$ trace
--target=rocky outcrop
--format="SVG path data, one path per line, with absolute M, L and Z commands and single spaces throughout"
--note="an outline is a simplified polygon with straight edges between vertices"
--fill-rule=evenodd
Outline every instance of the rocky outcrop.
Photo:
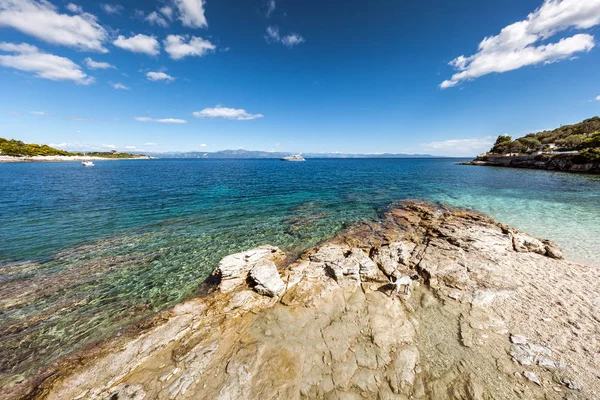
M 575 154 L 554 154 L 526 155 L 501 155 L 487 154 L 476 157 L 474 160 L 462 163 L 464 165 L 493 166 L 550 170 L 581 173 L 600 174 L 600 160 L 576 162 Z
M 29 396 L 50 399 L 309 399 L 595 399 L 600 397 L 600 357 L 598 350 L 600 318 L 599 270 L 561 260 L 557 246 L 516 231 L 479 214 L 408 201 L 389 211 L 380 222 L 357 224 L 285 266 L 283 252 L 269 245 L 224 258 L 216 273 L 221 283 L 205 297 L 187 301 L 145 324 L 142 331 L 105 344 L 77 358 L 64 359 Z M 4 389 L 5 397 L 16 397 L 26 391 L 26 381 L 18 387 Z

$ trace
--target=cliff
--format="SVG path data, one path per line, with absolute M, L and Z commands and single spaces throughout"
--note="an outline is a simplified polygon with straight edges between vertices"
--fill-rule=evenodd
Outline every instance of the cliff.
M 380 222 L 355 225 L 290 262 L 287 255 L 277 247 L 265 246 L 223 258 L 204 296 L 180 304 L 119 337 L 64 360 L 34 379 L 0 391 L 3 398 L 89 399 L 290 399 L 313 398 L 342 399 L 596 399 L 600 397 L 600 354 L 598 350 L 600 318 L 600 270 L 562 260 L 562 253 L 552 242 L 536 239 L 476 213 L 407 201 L 390 210 Z
M 578 158 L 576 154 L 554 154 L 526 155 L 501 155 L 488 154 L 479 156 L 473 160 L 461 164 L 466 165 L 493 166 L 505 167 L 522 168 L 550 170 L 572 172 L 600 174 L 600 159 L 588 160 Z

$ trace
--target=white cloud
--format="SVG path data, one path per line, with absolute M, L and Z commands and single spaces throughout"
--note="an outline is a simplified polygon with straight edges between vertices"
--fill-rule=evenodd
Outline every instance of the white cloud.
M 268 2 L 268 6 L 266 14 L 267 18 L 271 16 L 271 14 L 275 11 L 276 7 L 276 3 L 275 0 L 271 0 L 269 1 Z
M 295 33 L 293 33 L 282 38 L 282 43 L 288 47 L 292 47 L 299 44 L 304 42 L 304 38 L 301 36 Z
M 125 146 L 125 149 L 137 149 L 137 147 L 135 146 Z
M 138 34 L 129 38 L 125 38 L 123 35 L 119 35 L 113 43 L 117 47 L 136 53 L 142 53 L 150 55 L 158 55 L 160 51 L 160 44 L 154 36 L 149 36 L 142 34 Z
M 494 144 L 495 138 L 491 136 L 485 136 L 485 137 L 462 139 L 454 139 L 443 141 L 439 141 L 422 144 L 421 146 L 425 151 L 434 155 L 451 156 L 455 156 L 459 157 L 463 156 L 468 157 L 476 155 L 488 151 L 490 147 Z
M 208 145 L 204 144 L 199 145 L 202 147 L 206 147 Z
M 293 47 L 304 42 L 305 41 L 303 37 L 296 33 L 292 33 L 285 36 L 281 36 L 278 26 L 269 26 L 266 31 L 267 33 L 265 39 L 269 42 L 276 42 L 281 43 L 289 47 Z
M 153 11 L 152 13 L 148 14 L 145 18 L 145 20 L 149 22 L 150 24 L 159 26 L 165 28 L 169 26 L 169 25 L 166 19 L 157 12 Z
M 541 41 L 547 40 L 556 34 L 571 28 L 580 29 L 587 29 L 600 24 L 600 0 L 544 0 L 542 6 L 528 16 L 526 20 L 520 21 L 503 28 L 498 35 L 484 38 L 478 46 L 478 52 L 468 57 L 462 55 L 451 61 L 450 65 L 459 71 L 439 85 L 442 89 L 456 86 L 460 81 L 471 80 L 492 73 L 501 73 L 532 65 L 551 63 L 570 58 L 576 53 L 589 51 L 595 46 L 594 37 L 588 34 L 577 34 L 554 43 L 540 44 Z
M 76 63 L 67 58 L 62 57 L 47 53 L 41 53 L 37 47 L 25 43 L 17 44 L 0 42 L 0 51 L 17 54 L 5 55 L 0 55 L 0 65 L 28 72 L 33 72 L 37 77 L 56 81 L 65 80 L 73 81 L 79 84 L 86 85 L 94 82 L 94 78 L 86 75 Z
M 205 14 L 204 6 L 205 2 L 204 0 L 174 0 L 173 2 L 179 13 L 179 18 L 184 26 L 191 28 L 200 28 L 208 26 Z
M 47 114 L 45 113 L 47 112 L 41 111 L 29 111 L 29 114 L 34 115 L 42 116 Z
M 182 119 L 170 118 L 167 118 L 163 119 L 158 119 L 155 121 L 161 123 L 176 124 L 183 124 L 187 123 L 187 121 Z
M 187 121 L 182 119 L 170 118 L 156 119 L 148 117 L 137 117 L 133 118 L 137 121 L 142 122 L 155 122 L 169 124 L 183 124 L 187 123 Z M 148 145 L 154 145 L 152 144 L 145 144 Z
M 101 4 L 101 7 L 105 13 L 113 15 L 115 14 L 119 14 L 122 12 L 123 8 L 124 7 L 119 4 L 113 4 L 115 5 L 107 4 Z
M 114 89 L 121 90 L 129 90 L 129 87 L 125 86 L 124 84 L 118 83 L 111 83 L 111 85 Z
M 175 80 L 175 78 L 163 72 L 159 72 L 151 71 L 146 73 L 146 76 L 148 80 L 153 81 L 164 81 L 171 82 Z
M 84 61 L 84 62 L 88 68 L 93 69 L 108 69 L 115 68 L 114 66 L 106 62 L 97 62 L 93 60 L 89 57 L 87 57 Z
M 188 56 L 197 56 L 202 57 L 207 53 L 215 50 L 216 46 L 209 41 L 198 37 L 192 36 L 186 44 L 185 41 L 189 36 L 169 35 L 163 42 L 165 50 L 173 60 L 178 60 Z
M 600 101 L 600 95 L 596 97 L 595 100 Z
M 87 117 L 73 116 L 75 117 L 70 117 L 69 119 L 73 121 L 91 121 L 95 119 Z
M 88 13 L 84 13 L 75 15 L 61 14 L 54 5 L 45 0 L 0 0 L 0 27 L 9 27 L 20 31 L 25 34 L 32 36 L 49 43 L 67 46 L 86 51 L 95 51 L 104 53 L 108 51 L 103 44 L 108 38 L 107 32 L 97 21 L 96 17 Z
M 82 8 L 82 7 L 79 6 L 73 3 L 69 3 L 66 8 L 71 12 L 73 13 L 80 14 L 84 12 Z
M 265 117 L 261 114 L 250 114 L 243 109 L 238 109 L 228 108 L 220 106 L 216 106 L 215 108 L 206 108 L 201 111 L 194 112 L 193 115 L 198 118 L 222 118 L 236 120 L 251 120 Z
M 170 21 L 174 20 L 173 19 L 173 8 L 172 8 L 169 6 L 165 6 L 163 7 L 162 7 L 158 10 Z
M 146 146 L 156 146 L 157 144 L 152 142 L 148 142 L 143 144 Z
M 108 149 L 116 149 L 116 146 L 112 144 L 103 144 L 102 147 Z

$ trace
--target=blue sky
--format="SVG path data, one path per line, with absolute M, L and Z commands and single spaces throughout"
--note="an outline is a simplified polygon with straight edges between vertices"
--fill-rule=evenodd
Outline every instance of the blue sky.
M 600 0 L 436 1 L 396 1 L 236 0 L 76 1 L 0 0 L 0 136 L 73 149 L 111 148 L 147 151 L 212 151 L 237 148 L 299 152 L 342 152 L 365 153 L 396 152 L 470 156 L 489 148 L 496 135 L 507 133 L 516 136 L 573 122 L 600 114 L 600 53 L 596 44 L 600 23 Z

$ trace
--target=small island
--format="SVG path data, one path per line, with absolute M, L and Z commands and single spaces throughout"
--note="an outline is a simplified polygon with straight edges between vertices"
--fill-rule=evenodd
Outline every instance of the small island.
M 514 140 L 509 136 L 502 135 L 498 137 L 492 149 L 487 153 L 478 156 L 473 160 L 462 164 L 469 165 L 498 166 L 505 167 L 539 169 L 600 174 L 600 117 L 597 116 L 572 125 L 566 125 L 551 131 L 544 131 L 530 134 Z
M 14 139 L 10 139 L 0 138 L 0 162 L 30 162 L 47 161 L 74 161 L 91 160 L 118 159 L 150 159 L 151 157 L 141 154 L 135 154 L 120 152 L 113 150 L 109 152 L 87 152 L 86 154 L 79 152 L 71 152 L 54 148 L 48 145 L 30 144 Z

